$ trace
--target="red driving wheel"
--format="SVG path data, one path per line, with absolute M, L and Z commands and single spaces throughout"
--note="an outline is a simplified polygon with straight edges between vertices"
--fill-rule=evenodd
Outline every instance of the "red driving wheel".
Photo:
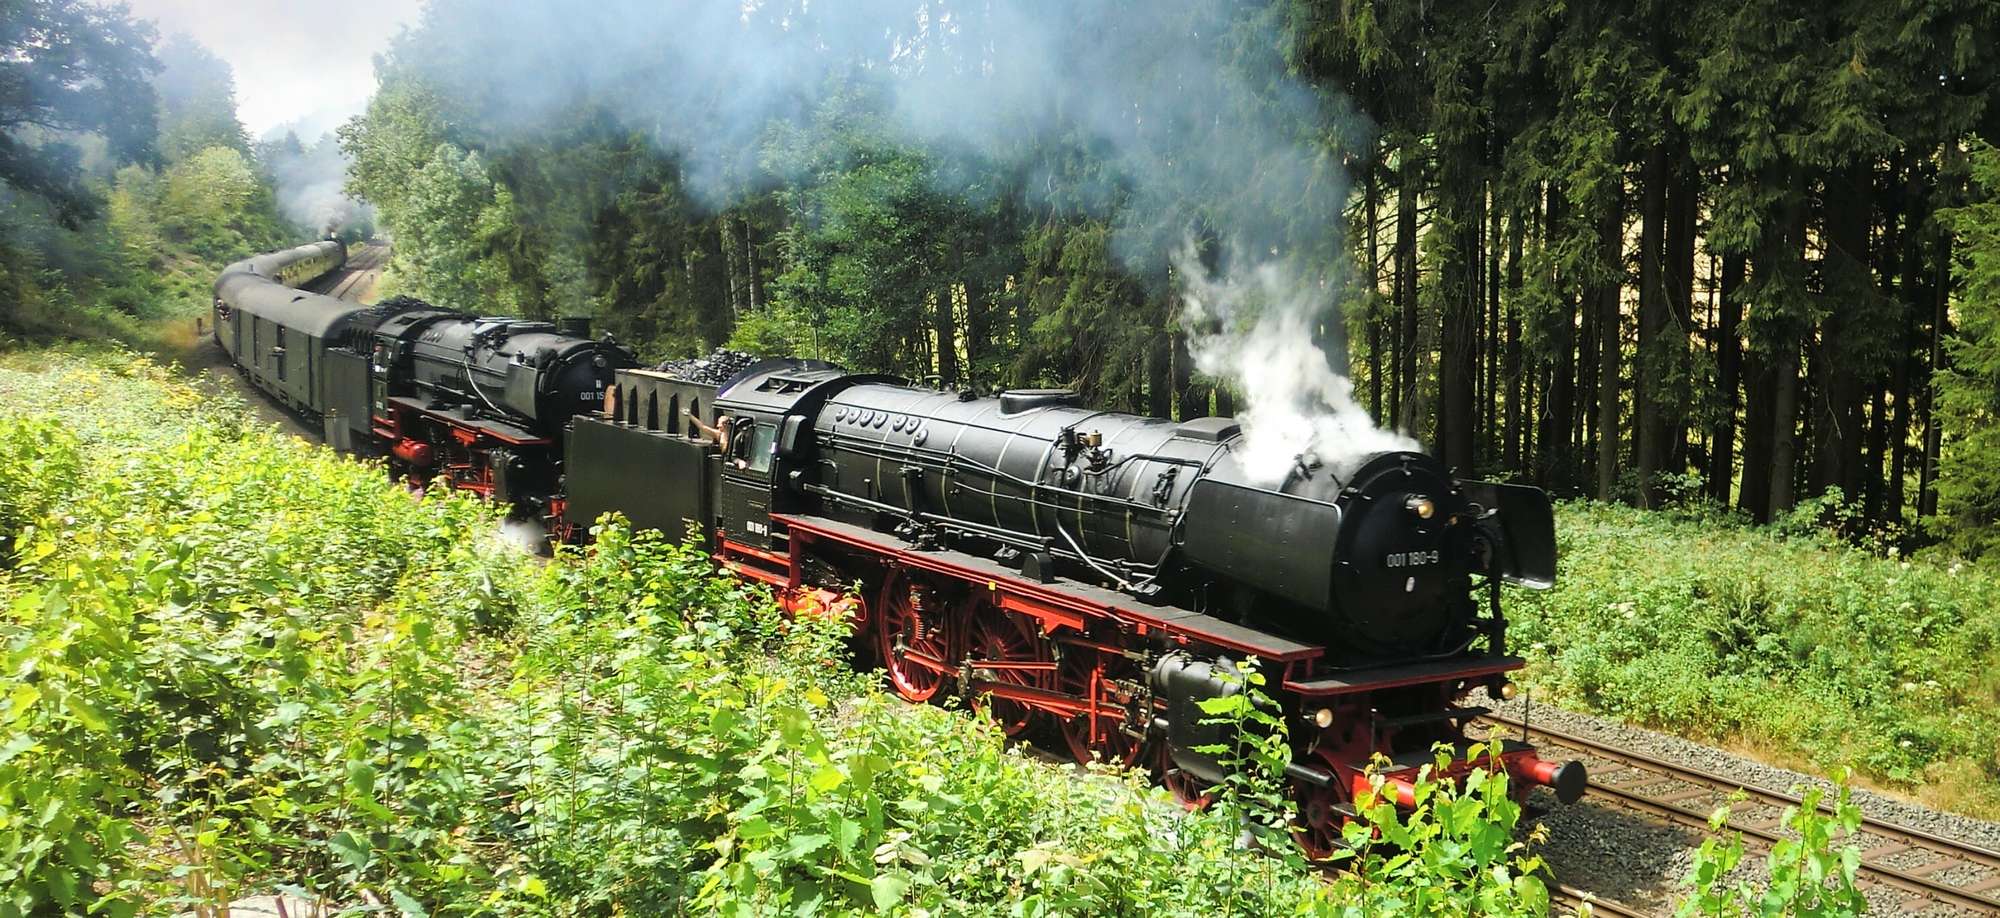
M 1119 683 L 1138 684 L 1142 676 L 1134 662 L 1122 655 L 1106 653 L 1089 647 L 1066 647 L 1057 672 L 1057 690 L 1099 705 L 1121 706 L 1129 703 L 1129 694 Z M 1062 731 L 1072 753 L 1079 762 L 1090 762 L 1094 758 L 1106 764 L 1120 765 L 1133 763 L 1140 741 L 1123 730 L 1124 717 L 1105 713 L 1083 713 L 1062 723 Z
M 981 663 L 1048 664 L 1050 655 L 1047 642 L 1040 637 L 1029 622 L 1020 616 L 1000 609 L 981 596 L 974 596 L 967 602 L 966 656 L 976 680 L 1041 689 L 1047 689 L 1051 680 L 1049 671 L 983 667 Z M 1031 722 L 1034 709 L 1018 701 L 978 693 L 974 703 L 986 712 L 1008 736 L 1016 735 Z
M 1351 804 L 1348 789 L 1341 779 L 1342 773 L 1326 750 L 1322 749 L 1315 753 L 1323 770 L 1334 776 L 1334 780 L 1325 788 L 1296 777 L 1292 782 L 1292 790 L 1297 809 L 1292 823 L 1292 835 L 1298 845 L 1311 860 L 1328 860 L 1344 846 L 1342 831 L 1348 819 L 1341 810 Z
M 906 700 L 919 703 L 928 701 L 945 685 L 954 658 L 945 619 L 934 588 L 900 571 L 890 573 L 881 591 L 875 610 L 877 648 L 894 691 Z
M 1186 810 L 1194 811 L 1206 808 L 1213 800 L 1213 787 L 1206 782 L 1181 770 L 1173 760 L 1170 746 L 1165 736 L 1157 736 L 1152 745 L 1152 766 L 1154 774 L 1173 796 L 1176 802 Z

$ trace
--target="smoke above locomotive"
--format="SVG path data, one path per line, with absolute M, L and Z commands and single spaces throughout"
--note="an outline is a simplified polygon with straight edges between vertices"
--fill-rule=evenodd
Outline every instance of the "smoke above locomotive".
M 811 167 L 760 155 L 771 140 L 864 96 L 871 129 L 937 153 L 936 191 L 977 200 L 1016 192 L 1061 210 L 1101 215 L 1113 228 L 1112 251 L 1141 282 L 1175 285 L 1184 296 L 1195 357 L 1204 373 L 1229 381 L 1242 397 L 1251 468 L 1267 480 L 1301 457 L 1337 465 L 1413 442 L 1376 433 L 1346 394 L 1341 301 L 1347 298 L 1343 210 L 1349 191 L 1342 138 L 1363 138 L 1367 125 L 1340 97 L 1299 81 L 1286 71 L 1284 22 L 1249 0 L 980 0 L 774 0 L 754 3 L 568 4 L 552 0 L 433 0 L 421 49 L 400 45 L 393 61 L 476 106 L 483 125 L 531 134 L 550 115 L 588 99 L 677 152 L 691 187 L 713 206 L 724 207 L 775 170 Z M 1064 158 L 1083 152 L 1106 165 L 1092 180 L 1061 170 Z M 1205 266 L 1188 256 L 1190 238 L 1227 255 Z M 1004 192 L 982 177 L 998 171 L 1018 175 Z

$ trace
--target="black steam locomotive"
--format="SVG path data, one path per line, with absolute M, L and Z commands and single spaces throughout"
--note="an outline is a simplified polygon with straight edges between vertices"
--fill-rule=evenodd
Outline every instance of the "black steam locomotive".
M 1066 390 L 1013 390 L 992 398 L 915 387 L 809 360 L 761 360 L 722 383 L 630 366 L 626 351 L 529 322 L 479 319 L 408 305 L 363 310 L 335 300 L 315 304 L 342 316 L 304 321 L 315 300 L 295 299 L 280 316 L 265 318 L 226 274 L 217 287 L 219 335 L 254 323 L 296 321 L 326 344 L 315 396 L 331 437 L 360 452 L 387 451 L 400 471 L 532 505 L 571 532 L 610 510 L 671 535 L 695 531 L 725 570 L 769 585 L 791 613 L 844 615 L 878 656 L 896 692 L 915 702 L 951 695 L 983 707 L 1010 732 L 1049 723 L 1077 757 L 1150 765 L 1187 802 L 1224 777 L 1224 763 L 1198 749 L 1225 741 L 1221 727 L 1203 724 L 1200 701 L 1242 690 L 1241 669 L 1255 659 L 1290 723 L 1298 838 L 1310 853 L 1329 852 L 1376 755 L 1388 757 L 1387 789 L 1403 797 L 1439 742 L 1462 750 L 1452 771 L 1469 771 L 1463 725 L 1484 710 L 1461 704 L 1473 687 L 1511 695 L 1506 675 L 1524 663 L 1507 652 L 1500 584 L 1551 585 L 1556 557 L 1549 501 L 1535 488 L 1454 479 L 1436 459 L 1414 452 L 1384 452 L 1334 470 L 1303 461 L 1277 486 L 1255 482 L 1238 463 L 1243 431 L 1228 417 L 1175 422 L 1086 409 Z M 1527 744 L 1505 741 L 1496 752 L 1520 786 L 1550 785 L 1566 803 L 1583 792 L 1582 764 L 1543 762 Z M 255 346 L 244 370 L 261 379 Z
M 560 520 L 561 444 L 570 418 L 598 410 L 615 370 L 632 365 L 632 352 L 608 341 L 588 341 L 588 321 L 559 325 L 508 318 L 480 318 L 397 297 L 371 308 L 298 288 L 345 264 L 345 247 L 339 242 L 320 242 L 235 263 L 224 270 L 213 289 L 216 341 L 255 386 L 322 427 L 328 443 L 344 451 L 387 458 L 395 472 L 421 484 L 436 479 L 511 504 L 523 513 Z

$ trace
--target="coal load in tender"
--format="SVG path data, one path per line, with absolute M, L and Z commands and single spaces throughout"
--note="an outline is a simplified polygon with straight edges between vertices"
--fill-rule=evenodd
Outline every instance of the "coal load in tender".
M 691 383 L 719 387 L 758 360 L 754 355 L 725 348 L 717 348 L 714 352 L 704 357 L 669 360 L 658 365 L 655 369 L 668 376 Z

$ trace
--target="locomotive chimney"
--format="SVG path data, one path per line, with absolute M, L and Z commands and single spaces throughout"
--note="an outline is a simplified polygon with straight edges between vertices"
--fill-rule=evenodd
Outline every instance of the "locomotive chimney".
M 590 316 L 563 316 L 558 321 L 558 330 L 559 334 L 570 337 L 585 339 L 590 339 L 591 321 Z

